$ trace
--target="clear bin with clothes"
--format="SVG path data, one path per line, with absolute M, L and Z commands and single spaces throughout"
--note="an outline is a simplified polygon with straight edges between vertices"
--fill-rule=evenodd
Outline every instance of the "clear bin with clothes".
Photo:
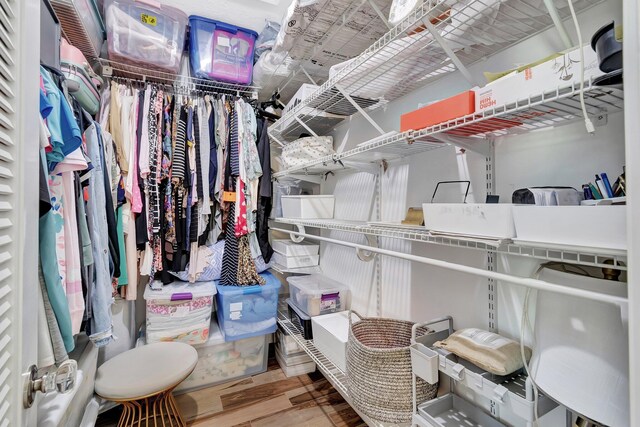
M 216 298 L 218 322 L 226 340 L 231 341 L 267 334 L 275 332 L 277 325 L 278 296 L 281 285 L 280 280 L 270 273 L 266 272 L 260 274 L 266 281 L 266 285 L 242 286 L 230 286 L 217 284 L 217 294 Z
M 193 284 L 185 282 L 172 282 L 155 291 L 150 285 L 145 289 L 144 296 L 146 303 L 146 336 L 149 343 L 161 341 L 177 341 L 192 344 L 198 344 L 207 341 L 213 306 L 213 299 L 216 292 L 215 282 L 199 282 Z
M 105 21 L 106 25 L 109 59 L 141 67 L 150 68 L 173 74 L 179 71 L 185 40 L 187 17 L 182 11 L 153 0 L 105 0 Z

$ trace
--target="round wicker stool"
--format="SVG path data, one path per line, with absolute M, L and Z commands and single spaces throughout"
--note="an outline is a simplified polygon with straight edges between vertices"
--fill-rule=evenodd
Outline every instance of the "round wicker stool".
M 198 360 L 197 351 L 190 345 L 172 342 L 163 342 L 146 345 L 123 353 L 109 360 L 98 369 L 95 384 L 95 391 L 101 398 L 123 404 L 123 411 L 117 427 L 138 426 L 186 426 L 172 393 L 173 389 L 191 374 Z

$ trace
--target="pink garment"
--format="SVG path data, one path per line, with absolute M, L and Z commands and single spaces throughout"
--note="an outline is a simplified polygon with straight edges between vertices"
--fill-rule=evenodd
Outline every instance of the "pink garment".
M 79 334 L 85 309 L 84 298 L 82 288 L 80 253 L 79 246 L 78 227 L 76 213 L 76 202 L 74 188 L 75 175 L 71 170 L 61 173 L 63 193 L 64 246 L 66 274 L 65 283 L 67 299 L 71 316 L 72 326 L 72 334 Z
M 130 169 L 131 172 L 128 174 L 125 187 L 127 191 L 127 198 L 131 204 L 131 210 L 135 213 L 141 213 L 143 205 L 140 190 L 138 183 L 138 176 L 137 172 L 138 168 L 137 131 L 138 121 L 137 119 L 139 110 L 137 99 L 138 99 L 138 91 L 134 89 L 133 96 L 134 102 L 129 116 L 130 124 L 130 145 L 129 149 Z
M 236 216 L 235 231 L 235 236 L 238 237 L 248 234 L 247 217 L 247 207 L 244 182 L 240 178 L 236 181 L 240 184 L 237 190 Z

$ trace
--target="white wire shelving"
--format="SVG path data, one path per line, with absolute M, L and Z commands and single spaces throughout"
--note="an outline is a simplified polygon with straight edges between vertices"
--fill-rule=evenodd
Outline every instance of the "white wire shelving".
M 571 123 L 582 119 L 579 94 L 583 91 L 588 113 L 592 116 L 601 116 L 622 110 L 624 102 L 623 91 L 616 88 L 596 86 L 589 80 L 582 90 L 577 83 L 567 87 L 556 88 L 514 103 L 504 105 L 479 113 L 475 113 L 416 131 L 412 130 L 383 137 L 378 137 L 363 143 L 352 149 L 336 154 L 320 158 L 273 174 L 274 180 L 294 174 L 302 174 L 315 175 L 343 169 L 347 166 L 345 162 L 367 163 L 404 157 L 447 146 L 451 143 L 473 149 L 489 138 L 530 132 Z
M 275 218 L 276 223 L 287 224 L 302 227 L 342 231 L 373 236 L 382 237 L 461 248 L 473 249 L 526 257 L 549 261 L 563 262 L 603 268 L 613 268 L 626 271 L 627 260 L 626 251 L 621 251 L 602 249 L 580 248 L 568 246 L 543 247 L 526 245 L 515 243 L 509 239 L 501 240 L 485 240 L 476 238 L 454 237 L 435 234 L 424 228 L 417 228 L 413 229 L 390 225 L 370 224 L 363 222 L 336 220 Z M 613 265 L 609 263 L 613 260 Z
M 307 123 L 312 124 L 316 118 L 330 111 L 350 97 L 370 101 L 369 110 L 383 104 L 380 100 L 391 101 L 457 69 L 463 68 L 503 50 L 552 26 L 553 22 L 547 10 L 534 0 L 470 0 L 466 2 L 452 2 L 448 0 L 429 0 L 424 2 L 402 21 L 350 62 L 346 63 L 312 94 L 288 112 L 270 128 L 269 133 L 277 141 L 290 141 L 307 132 Z M 560 19 L 568 18 L 570 12 L 566 2 L 554 1 Z M 602 0 L 578 0 L 574 5 L 577 13 L 600 2 Z M 353 102 L 352 108 L 339 111 L 346 117 L 361 111 Z
M 286 307 L 281 304 L 278 313 L 278 323 L 311 358 L 316 364 L 319 370 L 331 384 L 342 396 L 345 400 L 358 414 L 365 423 L 371 427 L 390 427 L 391 425 L 374 420 L 359 412 L 352 404 L 348 394 L 346 374 L 332 362 L 321 352 L 315 347 L 312 340 L 306 340 L 298 326 L 291 322 L 286 313 Z M 407 427 L 411 424 L 406 424 Z
M 210 80 L 193 78 L 181 75 L 172 74 L 167 72 L 104 59 L 99 59 L 102 69 L 102 75 L 111 79 L 127 81 L 135 81 L 147 83 L 156 83 L 172 87 L 174 91 L 189 93 L 194 92 L 209 92 L 233 94 L 253 98 L 257 97 L 259 87 L 255 86 L 227 83 Z
M 281 274 L 312 274 L 321 273 L 322 271 L 319 266 L 315 266 L 295 268 L 288 268 L 276 263 L 272 263 L 270 268 L 275 271 Z

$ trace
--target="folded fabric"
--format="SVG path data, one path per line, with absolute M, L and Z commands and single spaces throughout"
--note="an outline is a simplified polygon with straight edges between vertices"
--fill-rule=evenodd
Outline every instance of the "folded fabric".
M 169 272 L 181 281 L 200 282 L 219 280 L 221 276 L 223 254 L 224 254 L 225 241 L 221 240 L 212 245 L 208 246 L 210 253 L 205 259 L 200 262 L 202 271 L 193 278 L 189 274 L 190 263 L 187 264 L 184 271 L 178 272 Z M 265 271 L 270 268 L 270 264 L 265 263 L 261 255 L 260 257 L 253 259 L 258 273 Z
M 300 166 L 317 159 L 335 154 L 333 147 L 333 138 L 330 136 L 324 136 L 320 137 L 304 137 L 285 145 L 282 150 L 281 161 L 286 168 L 290 168 Z

